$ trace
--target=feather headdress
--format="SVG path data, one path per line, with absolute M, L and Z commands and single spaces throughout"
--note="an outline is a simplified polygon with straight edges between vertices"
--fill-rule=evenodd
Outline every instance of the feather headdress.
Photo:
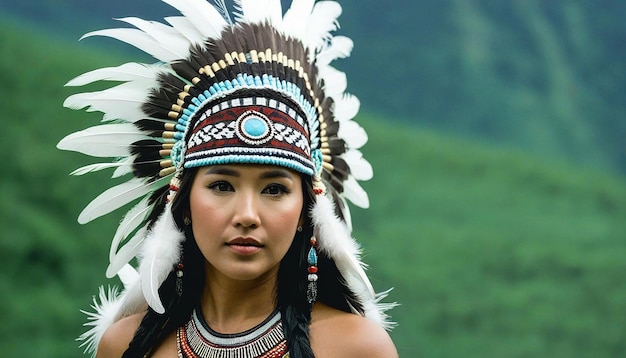
M 331 66 L 332 60 L 349 56 L 353 43 L 348 37 L 333 36 L 342 8 L 335 1 L 295 0 L 284 14 L 280 0 L 236 0 L 234 14 L 228 11 L 223 0 L 214 5 L 204 0 L 162 0 L 181 12 L 180 16 L 167 17 L 163 23 L 134 18 L 119 19 L 133 27 L 95 31 L 84 36 L 106 36 L 125 42 L 154 57 L 156 64 L 128 63 L 85 73 L 68 82 L 67 86 L 81 86 L 100 81 L 114 81 L 116 85 L 96 92 L 80 93 L 68 97 L 64 104 L 68 108 L 103 112 L 103 123 L 69 135 L 59 142 L 58 148 L 113 160 L 81 167 L 72 173 L 77 175 L 112 168 L 114 177 L 129 176 L 129 180 L 105 191 L 91 202 L 79 216 L 79 223 L 85 223 L 133 202 L 138 202 L 125 215 L 113 237 L 106 276 L 129 276 L 129 262 L 137 257 L 140 263 L 136 283 L 112 299 L 101 290 L 102 304 L 93 305 L 99 312 L 92 317 L 97 324 L 106 325 L 146 304 L 158 312 L 164 312 L 157 290 L 179 257 L 183 235 L 174 225 L 168 198 L 175 194 L 176 180 L 185 168 L 228 163 L 248 163 L 280 165 L 312 176 L 327 189 L 311 212 L 320 249 L 332 258 L 365 309 L 365 316 L 389 328 L 384 311 L 389 307 L 379 303 L 381 296 L 374 293 L 359 257 L 359 249 L 351 236 L 351 221 L 346 199 L 361 207 L 369 207 L 368 196 L 357 182 L 372 178 L 372 169 L 359 150 L 367 141 L 367 133 L 353 120 L 359 109 L 359 100 L 346 92 L 346 75 Z M 103 328 L 98 326 L 82 337 L 89 349 L 96 347 Z M 158 220 L 150 219 L 156 212 Z

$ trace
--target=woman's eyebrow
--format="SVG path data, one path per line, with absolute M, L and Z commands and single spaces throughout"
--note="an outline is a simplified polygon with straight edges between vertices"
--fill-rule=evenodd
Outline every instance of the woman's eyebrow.
M 240 173 L 237 171 L 229 168 L 217 166 L 212 166 L 207 169 L 204 173 L 204 175 L 221 175 L 239 177 Z
M 263 172 L 260 176 L 261 179 L 283 178 L 293 180 L 293 176 L 290 172 L 286 170 L 277 169 L 275 170 L 270 170 Z

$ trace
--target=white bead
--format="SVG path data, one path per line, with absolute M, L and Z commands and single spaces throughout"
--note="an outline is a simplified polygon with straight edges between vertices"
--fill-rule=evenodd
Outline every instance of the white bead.
M 318 280 L 318 278 L 317 274 L 309 274 L 308 277 L 308 281 L 314 282 Z

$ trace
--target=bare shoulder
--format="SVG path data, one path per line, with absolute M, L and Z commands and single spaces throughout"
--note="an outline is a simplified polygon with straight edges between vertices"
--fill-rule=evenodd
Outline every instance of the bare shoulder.
M 312 319 L 310 328 L 311 344 L 316 356 L 323 357 L 369 357 L 373 358 L 384 357 L 398 357 L 397 351 L 388 333 L 376 323 L 357 315 L 341 311 L 317 302 L 312 313 Z
M 99 344 L 96 357 L 121 357 L 126 350 L 142 320 L 144 315 L 143 313 L 139 313 L 124 318 L 116 322 L 106 330 Z

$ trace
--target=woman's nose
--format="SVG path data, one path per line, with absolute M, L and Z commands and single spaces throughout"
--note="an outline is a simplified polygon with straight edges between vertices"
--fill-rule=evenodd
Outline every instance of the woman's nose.
M 246 228 L 257 228 L 261 223 L 258 207 L 257 197 L 252 193 L 244 191 L 241 191 L 238 196 L 235 209 L 235 214 L 233 218 L 233 222 L 235 226 L 240 226 Z

